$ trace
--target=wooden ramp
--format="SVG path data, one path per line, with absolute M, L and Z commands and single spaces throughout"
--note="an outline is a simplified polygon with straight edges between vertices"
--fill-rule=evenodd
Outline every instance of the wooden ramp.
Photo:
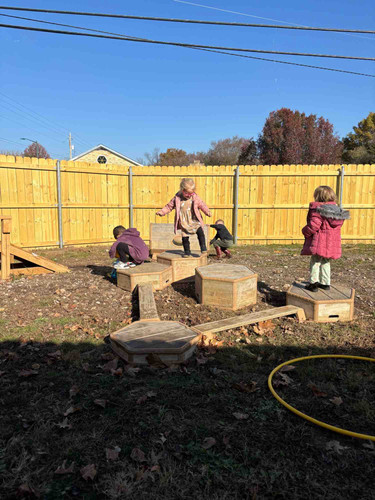
M 304 310 L 302 308 L 295 306 L 288 305 L 283 307 L 272 308 L 257 312 L 228 318 L 225 319 L 197 325 L 194 328 L 198 330 L 202 333 L 214 333 L 247 325 L 254 324 L 264 321 L 285 316 L 296 315 L 300 323 L 305 320 Z
M 35 254 L 10 243 L 11 223 L 11 217 L 0 215 L 1 225 L 1 241 L 0 248 L 1 280 L 9 279 L 11 275 L 32 275 L 52 273 L 61 273 L 70 272 L 67 267 Z
M 140 321 L 160 321 L 157 310 L 153 292 L 153 284 L 145 284 L 143 285 L 139 285 L 137 286 L 139 306 L 139 313 Z

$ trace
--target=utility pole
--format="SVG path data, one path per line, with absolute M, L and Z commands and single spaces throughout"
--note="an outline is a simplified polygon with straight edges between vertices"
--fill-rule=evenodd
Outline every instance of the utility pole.
M 72 149 L 71 134 L 69 131 L 69 158 L 71 161 L 72 157 Z

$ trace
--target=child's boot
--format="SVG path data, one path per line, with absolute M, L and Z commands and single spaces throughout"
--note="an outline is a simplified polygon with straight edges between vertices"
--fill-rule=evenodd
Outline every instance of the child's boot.
M 205 238 L 203 230 L 197 232 L 197 235 L 200 247 L 201 253 L 203 255 L 207 255 L 208 253 Z
M 182 237 L 182 241 L 184 250 L 183 258 L 188 258 L 192 257 L 191 251 L 190 248 L 190 242 L 189 237 Z
M 216 256 L 217 260 L 220 260 L 222 257 L 222 252 L 220 247 L 218 246 L 215 247 L 216 252 Z
M 231 252 L 227 249 L 223 249 L 224 255 L 225 253 L 226 258 L 228 258 L 228 259 L 232 257 L 232 256 Z

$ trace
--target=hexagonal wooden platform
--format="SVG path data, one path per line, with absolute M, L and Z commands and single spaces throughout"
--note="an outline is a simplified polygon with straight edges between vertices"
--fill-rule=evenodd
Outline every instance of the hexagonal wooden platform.
M 172 266 L 172 270 L 173 282 L 181 280 L 195 275 L 195 269 L 200 266 L 203 266 L 207 264 L 207 255 L 202 255 L 198 253 L 193 253 L 191 258 L 183 258 L 183 251 L 174 250 L 176 251 L 168 251 L 164 252 L 157 256 L 157 262 L 164 265 Z
M 193 353 L 200 338 L 201 334 L 198 330 L 174 321 L 161 321 L 149 322 L 138 321 L 117 331 L 110 335 L 111 346 L 116 353 L 128 362 L 134 364 L 148 364 L 151 355 L 157 355 L 162 362 L 168 363 L 181 363 L 190 357 Z
M 156 262 L 144 263 L 135 267 L 124 270 L 117 270 L 117 286 L 128 291 L 133 291 L 137 285 L 149 284 L 149 283 L 153 285 L 153 291 L 161 290 L 168 286 L 172 283 L 172 269 L 170 266 L 161 264 Z
M 252 271 L 245 266 L 220 263 L 196 268 L 195 286 L 196 294 L 199 303 L 224 309 L 235 310 L 257 303 L 257 274 Z
M 320 289 L 316 292 L 312 292 L 306 289 L 307 283 L 294 282 L 286 294 L 286 301 L 288 305 L 295 305 L 303 308 L 305 312 L 306 318 L 318 322 L 325 322 L 348 321 L 353 320 L 354 308 L 354 302 L 355 290 L 350 288 L 345 287 L 338 285 L 331 285 L 330 291 Z

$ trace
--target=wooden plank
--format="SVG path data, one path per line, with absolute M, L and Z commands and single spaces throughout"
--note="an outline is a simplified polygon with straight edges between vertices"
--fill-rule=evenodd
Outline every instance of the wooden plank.
M 10 245 L 10 253 L 16 257 L 27 261 L 57 273 L 69 272 L 69 269 L 65 266 L 56 263 L 48 259 L 34 254 L 25 250 L 14 245 Z
M 299 315 L 300 321 L 303 321 L 304 314 L 300 307 L 292 306 L 281 306 L 283 307 L 273 308 L 253 313 L 227 318 L 225 319 L 193 326 L 202 333 L 210 332 L 214 333 L 251 324 L 254 324 L 259 322 L 290 315 Z
M 139 306 L 140 318 L 141 321 L 160 321 L 157 310 L 154 296 L 153 292 L 153 288 L 152 284 L 146 284 L 144 285 L 138 285 L 137 289 L 138 293 Z
M 46 269 L 42 267 L 32 267 L 28 268 L 23 268 L 11 269 L 10 273 L 15 276 L 16 275 L 34 275 L 49 274 L 53 273 L 53 271 Z
M 11 218 L 3 218 L 1 221 L 1 236 L 2 240 L 0 249 L 1 255 L 1 279 L 4 280 L 9 279 L 10 275 L 10 232 Z

